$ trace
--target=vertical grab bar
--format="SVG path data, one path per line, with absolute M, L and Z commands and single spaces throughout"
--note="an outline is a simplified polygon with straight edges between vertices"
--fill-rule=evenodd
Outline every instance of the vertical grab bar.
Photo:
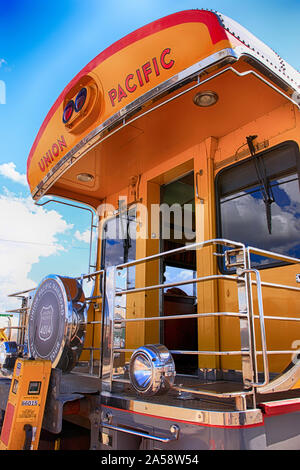
M 204 199 L 200 197 L 199 190 L 199 177 L 202 176 L 203 172 L 203 170 L 199 170 L 201 171 L 196 172 L 195 177 L 195 188 L 196 198 L 201 202 L 199 203 L 204 204 Z
M 243 269 L 242 274 L 250 273 L 254 273 L 256 278 L 257 292 L 258 305 L 259 313 L 259 317 L 261 336 L 262 351 L 264 372 L 264 382 L 253 382 L 251 385 L 254 387 L 261 387 L 267 385 L 269 382 L 269 370 L 267 350 L 266 337 L 264 317 L 264 313 L 262 295 L 262 290 L 260 274 L 258 270 L 252 268 L 248 269 Z M 250 287 L 252 290 L 252 283 L 250 278 L 250 283 L 251 283 Z M 248 282 L 247 279 L 246 277 L 246 282 Z

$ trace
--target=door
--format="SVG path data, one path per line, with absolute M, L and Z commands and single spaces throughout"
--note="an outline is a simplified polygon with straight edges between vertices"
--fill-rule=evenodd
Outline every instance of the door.
M 168 251 L 195 243 L 195 205 L 194 172 L 192 171 L 161 187 L 161 204 L 160 209 L 161 223 L 161 252 Z M 172 283 L 193 280 L 196 276 L 196 250 L 190 250 L 164 257 L 161 264 L 161 279 L 166 288 L 162 290 L 161 309 L 161 316 L 197 314 L 197 305 L 196 284 L 191 283 L 174 286 L 166 286 Z M 160 341 L 170 350 L 179 352 L 173 354 L 177 373 L 194 374 L 197 370 L 197 356 L 181 354 L 185 351 L 198 349 L 197 340 L 197 318 L 185 318 L 187 319 L 169 320 L 161 321 Z

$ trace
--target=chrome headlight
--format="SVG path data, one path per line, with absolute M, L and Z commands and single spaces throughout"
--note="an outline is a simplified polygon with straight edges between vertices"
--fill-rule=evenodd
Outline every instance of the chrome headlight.
M 168 349 L 164 345 L 158 344 L 156 345 L 148 345 L 138 348 L 131 357 L 129 369 L 131 384 L 138 393 L 142 395 L 153 395 L 166 392 L 173 386 L 176 374 L 174 361 Z

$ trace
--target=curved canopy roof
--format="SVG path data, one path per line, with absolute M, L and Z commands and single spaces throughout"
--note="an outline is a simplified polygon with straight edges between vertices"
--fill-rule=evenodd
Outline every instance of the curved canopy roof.
M 126 117 L 131 116 L 167 93 L 195 78 L 199 73 L 236 61 L 242 56 L 248 56 L 261 65 L 261 72 L 279 86 L 283 91 L 297 106 L 299 102 L 299 74 L 268 47 L 235 22 L 219 13 L 203 10 L 189 10 L 170 15 L 138 29 L 112 45 L 102 52 L 83 69 L 66 87 L 57 99 L 45 118 L 34 142 L 28 158 L 27 169 L 27 178 L 33 198 L 38 199 L 43 196 L 65 171 L 99 142 L 99 138 L 110 134 Z M 83 88 L 85 100 L 81 108 L 76 110 L 75 103 L 79 93 Z M 70 116 L 68 122 L 63 121 L 64 110 L 69 103 Z

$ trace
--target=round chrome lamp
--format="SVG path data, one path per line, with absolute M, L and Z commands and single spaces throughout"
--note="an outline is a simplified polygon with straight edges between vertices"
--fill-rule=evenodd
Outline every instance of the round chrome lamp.
M 196 94 L 193 99 L 194 104 L 200 107 L 209 107 L 213 105 L 218 101 L 218 94 L 212 91 L 203 91 Z
M 141 395 L 153 395 L 165 393 L 173 386 L 176 374 L 174 361 L 169 351 L 164 345 L 157 344 L 155 345 L 146 345 L 135 350 L 130 360 L 129 371 L 131 383 L 135 390 Z

